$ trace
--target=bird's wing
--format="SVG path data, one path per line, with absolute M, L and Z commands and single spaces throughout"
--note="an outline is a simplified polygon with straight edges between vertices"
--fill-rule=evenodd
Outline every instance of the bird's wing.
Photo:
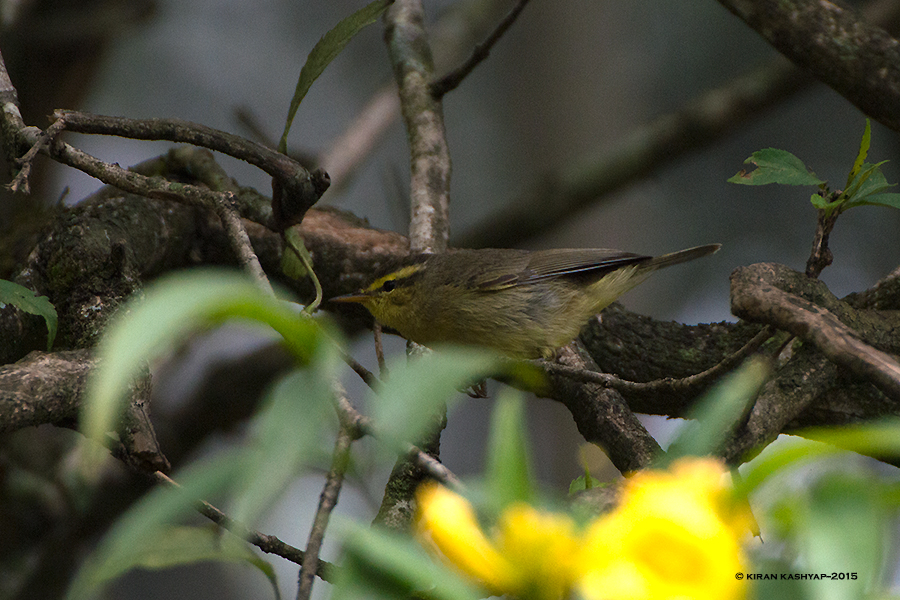
M 504 267 L 501 271 L 483 274 L 475 286 L 482 291 L 494 291 L 562 276 L 580 274 L 601 275 L 629 265 L 645 262 L 652 257 L 608 249 L 558 249 L 545 251 L 511 254 L 504 262 Z
M 626 266 L 647 262 L 652 257 L 610 249 L 560 249 L 535 253 L 528 264 L 519 283 L 528 283 L 561 276 L 584 273 L 597 275 L 610 272 Z

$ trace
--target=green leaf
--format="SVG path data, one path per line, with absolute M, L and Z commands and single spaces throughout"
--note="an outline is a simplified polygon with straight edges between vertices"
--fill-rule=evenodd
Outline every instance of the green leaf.
M 737 370 L 724 379 L 703 396 L 687 417 L 690 421 L 684 426 L 669 447 L 664 462 L 668 463 L 683 456 L 702 456 L 715 453 L 745 413 L 768 378 L 770 370 L 766 361 L 759 359 L 749 359 Z
M 362 29 L 375 21 L 394 0 L 376 0 L 342 20 L 319 40 L 308 56 L 306 62 L 301 70 L 290 106 L 285 128 L 278 147 L 279 152 L 287 153 L 287 137 L 294 117 L 303 99 L 313 83 L 330 63 L 344 48 L 351 39 Z
M 159 528 L 154 537 L 141 540 L 133 549 L 128 561 L 119 562 L 116 566 L 124 569 L 122 573 L 108 572 L 109 578 L 114 578 L 133 568 L 157 570 L 205 562 L 220 562 L 245 564 L 256 568 L 266 576 L 272 586 L 276 600 L 280 597 L 275 571 L 272 565 L 258 557 L 248 543 L 212 526 L 203 527 L 172 526 Z
M 411 595 L 426 596 L 435 600 L 473 600 L 484 597 L 484 592 L 475 588 L 450 569 L 430 558 L 420 545 L 410 537 L 354 523 L 342 524 L 345 531 L 343 543 L 344 556 L 332 597 L 345 600 L 381 598 L 386 599 L 407 600 Z
M 884 559 L 885 535 L 892 522 L 878 495 L 879 482 L 873 478 L 847 473 L 833 473 L 824 477 L 811 489 L 807 512 L 800 521 L 797 533 L 809 562 L 810 571 L 817 573 L 857 573 L 859 578 L 834 581 L 829 579 L 808 582 L 814 597 L 825 600 L 862 599 L 865 591 L 880 583 L 881 567 Z
M 170 524 L 194 512 L 196 499 L 210 496 L 224 489 L 244 466 L 238 452 L 229 452 L 211 461 L 195 464 L 179 473 L 176 479 L 182 483 L 181 487 L 157 487 L 142 498 L 117 520 L 90 557 L 84 562 L 66 596 L 67 600 L 80 600 L 84 598 L 95 598 L 97 590 L 134 567 L 142 559 L 144 545 L 160 539 L 169 529 Z
M 791 436 L 782 436 L 775 443 L 771 444 L 749 462 L 742 466 L 740 482 L 736 487 L 742 495 L 750 494 L 781 472 L 826 456 L 830 456 L 840 453 L 841 449 L 831 445 Z
M 854 206 L 859 205 L 884 206 L 887 207 L 900 209 L 900 193 L 881 193 L 867 196 L 863 200 L 853 203 Z
M 871 139 L 871 130 L 870 121 L 867 117 L 864 133 L 861 142 L 858 154 L 856 158 L 853 166 L 848 176 L 845 188 L 850 188 L 852 182 L 856 177 L 863 165 L 867 157 Z
M 836 200 L 830 201 L 819 193 L 813 193 L 810 200 L 814 207 L 821 210 L 830 211 L 845 201 L 840 197 Z
M 300 280 L 307 276 L 309 272 L 302 257 L 296 251 L 286 251 L 293 245 L 298 248 L 301 246 L 305 247 L 303 240 L 296 228 L 292 227 L 286 230 L 285 234 L 288 244 L 282 254 L 281 270 L 284 274 L 293 279 Z
M 405 452 L 409 443 L 417 443 L 434 422 L 437 411 L 449 400 L 460 395 L 457 391 L 486 377 L 500 373 L 506 363 L 497 355 L 486 350 L 468 347 L 437 347 L 435 351 L 409 360 L 403 358 L 396 361 L 390 368 L 390 380 L 368 402 L 373 408 L 372 418 L 380 438 L 398 452 Z
M 825 181 L 818 179 L 805 165 L 799 158 L 784 150 L 770 148 L 755 152 L 746 160 L 744 164 L 754 164 L 757 168 L 749 173 L 742 170 L 727 181 L 731 183 L 750 185 L 763 185 L 773 183 L 792 185 L 823 185 Z
M 114 424 L 129 386 L 148 360 L 173 347 L 191 331 L 232 318 L 246 319 L 267 325 L 281 334 L 287 348 L 302 362 L 307 362 L 321 344 L 320 327 L 310 319 L 301 317 L 284 302 L 267 295 L 243 275 L 235 271 L 215 270 L 191 270 L 167 276 L 147 288 L 144 299 L 130 302 L 114 318 L 98 347 L 100 365 L 88 381 L 88 391 L 80 422 L 85 437 L 96 439 L 115 429 Z
M 879 167 L 889 161 L 882 161 L 876 164 L 867 164 L 862 165 L 861 170 L 841 196 L 850 200 L 858 199 L 867 194 L 873 193 L 890 187 Z
M 845 426 L 834 428 L 812 428 L 798 431 L 797 434 L 805 438 L 832 445 L 841 449 L 853 451 L 864 455 L 900 457 L 900 418 L 893 417 L 877 422 Z
M 863 455 L 894 457 L 900 456 L 900 418 L 891 418 L 879 422 L 837 427 L 810 428 L 796 432 L 797 436 L 804 437 L 785 436 L 766 448 L 756 457 L 742 468 L 742 482 L 740 487 L 748 493 L 752 492 L 781 471 L 796 467 L 811 461 L 837 454 L 844 451 L 853 451 Z
M 520 394 L 509 388 L 504 388 L 494 404 L 488 447 L 487 483 L 490 491 L 489 496 L 494 503 L 494 507 L 498 513 L 506 506 L 518 501 L 530 503 L 533 499 L 532 468 L 530 462 L 527 434 L 527 425 L 525 421 L 523 404 Z
M 889 184 L 880 168 L 887 161 L 883 161 L 875 165 L 863 165 L 862 170 L 857 181 L 844 193 L 848 197 L 847 204 L 847 208 L 868 204 L 871 197 L 881 195 L 888 189 L 895 186 L 897 184 Z M 877 201 L 871 204 L 879 204 Z M 892 194 L 885 194 L 889 196 Z
M 335 352 L 325 353 L 306 369 L 293 372 L 279 382 L 266 399 L 263 409 L 250 434 L 252 442 L 246 451 L 246 467 L 238 475 L 235 490 L 238 495 L 232 515 L 235 519 L 248 525 L 253 524 L 296 477 L 304 465 L 327 461 L 326 449 L 330 447 L 337 425 L 330 385 L 340 359 Z
M 55 308 L 46 296 L 36 296 L 35 292 L 29 289 L 10 281 L 0 280 L 0 309 L 5 304 L 10 304 L 27 313 L 37 315 L 44 318 L 48 331 L 47 351 L 50 351 L 57 332 L 58 318 Z

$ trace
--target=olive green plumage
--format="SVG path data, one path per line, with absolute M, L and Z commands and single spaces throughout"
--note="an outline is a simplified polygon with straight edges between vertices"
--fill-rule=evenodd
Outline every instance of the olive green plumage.
M 378 279 L 359 293 L 332 299 L 341 302 L 357 302 L 366 307 L 381 323 L 394 329 L 408 339 L 426 345 L 443 342 L 486 346 L 513 357 L 551 357 L 557 349 L 574 339 L 591 316 L 597 313 L 658 269 L 696 259 L 716 252 L 720 246 L 714 243 L 656 257 L 645 256 L 609 249 L 563 249 L 536 251 L 503 249 L 459 250 L 441 254 L 424 255 L 411 259 L 408 265 Z

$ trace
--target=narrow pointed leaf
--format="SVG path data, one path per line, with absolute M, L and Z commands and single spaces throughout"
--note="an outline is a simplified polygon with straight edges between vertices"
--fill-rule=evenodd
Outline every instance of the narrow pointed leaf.
M 863 164 L 858 174 L 852 181 L 850 185 L 844 192 L 842 196 L 849 199 L 857 198 L 867 193 L 872 193 L 870 190 L 889 185 L 879 167 L 889 161 L 882 161 L 876 164 Z
M 212 526 L 202 527 L 175 526 L 159 528 L 155 537 L 143 539 L 133 548 L 134 552 L 128 561 L 118 564 L 125 569 L 121 572 L 108 572 L 110 580 L 134 568 L 158 570 L 206 562 L 218 562 L 244 564 L 255 568 L 265 575 L 272 586 L 276 600 L 280 597 L 276 575 L 272 565 L 258 557 L 248 543 L 222 531 Z
M 488 451 L 487 479 L 492 499 L 498 512 L 508 505 L 518 501 L 529 502 L 533 499 L 532 476 L 527 435 L 527 424 L 524 417 L 524 407 L 521 397 L 513 390 L 505 388 L 495 403 L 491 423 Z
M 284 154 L 287 150 L 287 137 L 294 117 L 303 99 L 313 83 L 322 73 L 330 63 L 344 48 L 351 39 L 362 29 L 375 21 L 394 0 L 376 0 L 342 20 L 319 40 L 308 56 L 306 62 L 302 68 L 290 106 L 283 134 L 279 143 L 278 150 Z
M 742 486 L 746 493 L 750 493 L 782 470 L 799 466 L 810 461 L 847 451 L 851 451 L 870 456 L 900 457 L 900 418 L 890 418 L 879 422 L 833 427 L 812 428 L 798 431 L 796 436 L 787 437 L 770 446 L 742 468 Z
M 834 473 L 823 478 L 811 490 L 808 512 L 800 523 L 799 537 L 813 573 L 858 573 L 858 578 L 854 581 L 848 576 L 843 580 L 838 580 L 839 589 L 831 579 L 810 581 L 809 586 L 813 591 L 813 597 L 829 600 L 866 598 L 865 591 L 880 583 L 882 570 L 876 567 L 884 562 L 885 533 L 890 527 L 889 514 L 878 496 L 879 482 L 860 475 Z
M 237 497 L 231 517 L 252 527 L 259 518 L 297 477 L 304 465 L 327 463 L 327 449 L 333 444 L 332 439 L 337 428 L 330 384 L 339 359 L 335 355 L 322 357 L 307 368 L 293 372 L 280 381 L 267 397 L 262 411 L 251 433 L 252 443 L 246 450 L 247 468 L 239 473 L 234 487 Z
M 849 188 L 853 180 L 864 164 L 867 157 L 870 146 L 871 138 L 871 128 L 870 121 L 867 117 L 865 127 L 858 154 L 856 158 L 853 166 L 849 174 L 845 188 Z

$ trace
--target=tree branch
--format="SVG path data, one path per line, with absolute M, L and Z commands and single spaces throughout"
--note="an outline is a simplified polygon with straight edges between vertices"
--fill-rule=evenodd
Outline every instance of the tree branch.
M 489 56 L 490 51 L 515 21 L 529 0 L 519 0 L 513 8 L 491 33 L 483 43 L 477 44 L 470 57 L 460 66 L 430 84 L 431 94 L 438 100 L 442 99 L 444 95 L 455 89 L 475 68 Z
M 410 151 L 411 182 L 410 186 L 411 202 L 410 247 L 413 252 L 442 252 L 446 250 L 449 231 L 450 154 L 446 140 L 441 102 L 431 94 L 430 88 L 434 67 L 424 23 L 424 11 L 421 0 L 398 0 L 385 13 L 385 37 L 397 83 Z
M 759 264 L 736 269 L 732 276 L 732 311 L 736 316 L 756 322 L 763 322 L 792 333 L 815 347 L 827 358 L 857 376 L 872 382 L 887 395 L 900 402 L 900 366 L 894 358 L 864 342 L 856 331 L 847 326 L 835 314 L 818 304 L 781 289 L 795 272 L 777 264 Z M 840 315 L 857 327 L 874 334 L 900 328 L 900 318 L 886 315 L 862 315 L 846 306 Z M 829 292 L 822 286 L 823 290 L 814 290 L 823 295 Z M 887 342 L 881 337 L 881 343 Z
M 842 95 L 867 115 L 896 131 L 900 131 L 900 44 L 885 31 L 862 20 L 856 12 L 831 2 L 816 0 L 719 0 L 721 4 L 744 21 L 784 55 Z

